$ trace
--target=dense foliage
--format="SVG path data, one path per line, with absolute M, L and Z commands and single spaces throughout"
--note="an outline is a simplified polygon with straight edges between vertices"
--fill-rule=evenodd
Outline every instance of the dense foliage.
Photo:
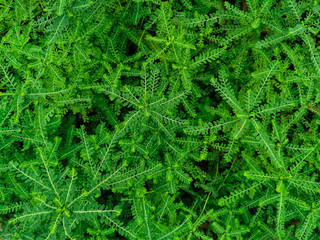
M 237 0 L 233 1 L 207 0 L 48 0 L 0 0 L 0 238 L 13 240 L 68 239 L 155 239 L 159 240 L 198 239 L 320 239 L 320 139 L 319 135 L 320 113 L 320 56 L 319 52 L 320 4 L 318 0 Z

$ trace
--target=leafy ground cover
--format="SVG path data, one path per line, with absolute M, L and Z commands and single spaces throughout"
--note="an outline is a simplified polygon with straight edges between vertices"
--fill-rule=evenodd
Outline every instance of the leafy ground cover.
M 319 119 L 320 111 L 320 57 L 319 53 L 320 5 L 318 0 L 236 0 L 232 1 L 208 0 L 47 0 L 0 0 L 0 236 L 9 240 L 76 239 L 150 239 L 154 240 L 203 239 L 320 239 L 320 187 L 319 182 L 320 156 Z

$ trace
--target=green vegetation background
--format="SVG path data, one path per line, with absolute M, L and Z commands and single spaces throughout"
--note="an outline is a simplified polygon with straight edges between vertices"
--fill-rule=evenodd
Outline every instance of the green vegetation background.
M 156 240 L 201 239 L 320 239 L 320 186 L 319 182 L 320 156 L 319 119 L 320 111 L 320 57 L 319 53 L 320 5 L 319 0 L 236 0 L 223 2 L 218 0 L 49 0 L 0 0 L 0 238 L 13 240 L 72 239 L 152 239 Z

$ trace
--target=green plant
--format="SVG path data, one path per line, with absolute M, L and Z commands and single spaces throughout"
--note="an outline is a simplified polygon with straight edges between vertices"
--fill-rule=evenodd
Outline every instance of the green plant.
M 319 52 L 320 8 L 319 1 L 232 0 L 224 2 L 217 0 L 107 0 L 14 1 L 4 0 L 0 2 L 0 227 L 0 238 L 5 239 L 191 239 L 319 239 L 320 187 L 319 180 L 320 140 L 319 136 L 320 112 L 320 57 Z

